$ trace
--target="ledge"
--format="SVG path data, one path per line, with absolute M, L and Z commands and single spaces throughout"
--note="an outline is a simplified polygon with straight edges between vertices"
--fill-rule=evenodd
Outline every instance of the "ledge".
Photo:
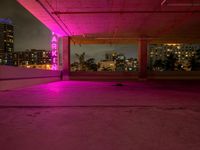
M 18 88 L 25 87 L 38 84 L 46 83 L 50 82 L 59 81 L 60 79 L 61 73 L 60 71 L 56 71 L 46 70 L 37 69 L 29 68 L 31 69 L 26 68 L 9 66 L 0 66 L 0 90 L 9 90 Z

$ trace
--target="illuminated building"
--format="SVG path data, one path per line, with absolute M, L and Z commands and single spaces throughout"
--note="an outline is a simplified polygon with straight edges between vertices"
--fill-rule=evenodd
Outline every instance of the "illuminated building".
M 149 69 L 151 70 L 158 71 L 162 71 L 166 70 L 165 65 L 166 65 L 166 61 L 174 61 L 174 68 L 170 69 L 174 71 L 178 70 L 176 71 L 183 69 L 181 70 L 190 71 L 191 69 L 191 61 L 194 57 L 195 59 L 195 54 L 197 50 L 198 48 L 199 50 L 199 45 L 193 44 L 182 44 L 169 43 L 165 44 L 151 44 L 149 47 Z M 181 69 L 178 69 L 179 68 Z
M 52 65 L 51 67 L 51 51 L 41 50 L 32 49 L 30 50 L 15 52 L 13 54 L 13 62 L 15 66 L 20 66 L 30 68 L 45 69 L 49 69 L 47 70 L 51 69 Z
M 114 51 L 111 53 L 106 53 L 105 56 L 105 60 L 100 61 L 99 64 L 100 68 L 99 66 L 98 71 L 113 71 L 122 72 L 126 71 L 128 72 L 137 71 L 138 69 L 138 63 L 137 59 L 133 59 L 133 58 L 126 59 L 125 55 L 123 54 L 118 53 Z
M 116 61 L 108 60 L 102 60 L 104 61 L 100 61 L 99 64 L 100 67 L 99 67 L 98 71 L 115 71 L 116 69 Z
M 12 24 L 11 20 L 7 19 L 0 19 L 0 64 L 11 65 L 13 65 L 12 58 L 12 54 L 14 50 L 14 28 Z
M 137 59 L 130 58 L 125 60 L 126 61 L 125 66 L 126 64 L 125 70 L 129 72 L 136 71 L 138 70 L 138 63 Z

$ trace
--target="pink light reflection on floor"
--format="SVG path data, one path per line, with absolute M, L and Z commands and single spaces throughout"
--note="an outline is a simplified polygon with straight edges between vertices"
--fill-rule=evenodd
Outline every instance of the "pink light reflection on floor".
M 21 106 L 19 107 L 3 107 L 0 111 L 0 147 L 4 150 L 18 149 L 23 150 L 56 150 L 80 150 L 84 149 L 91 150 L 113 150 L 136 149 L 145 150 L 149 149 L 170 150 L 199 150 L 200 131 L 199 128 L 200 124 L 199 115 L 200 110 L 199 81 L 182 82 L 178 81 L 154 82 L 125 82 L 123 86 L 113 86 L 117 82 L 97 82 L 75 81 L 64 81 L 51 83 L 10 91 L 0 92 L 0 105 L 9 106 Z M 34 107 L 36 106 L 57 106 L 55 107 Z
M 0 105 L 43 105 L 47 106 L 66 105 L 124 105 L 128 106 L 131 105 L 141 105 L 145 106 L 158 105 L 158 106 L 173 105 L 182 106 L 193 105 L 200 106 L 200 98 L 198 90 L 200 85 L 197 81 L 190 82 L 181 81 L 151 82 L 125 82 L 123 86 L 114 86 L 117 82 L 103 82 L 69 81 L 64 81 L 62 82 L 57 82 L 35 86 L 27 88 L 21 89 L 5 92 L 0 92 L 1 97 Z

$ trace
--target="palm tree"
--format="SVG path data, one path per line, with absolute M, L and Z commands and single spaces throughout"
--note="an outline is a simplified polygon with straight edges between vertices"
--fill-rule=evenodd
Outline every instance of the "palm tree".
M 81 71 L 85 71 L 86 67 L 85 66 L 85 52 L 81 53 L 83 54 L 77 54 L 76 52 L 75 56 L 77 57 L 79 61 L 80 69 Z
M 91 59 L 86 60 L 85 64 L 86 64 L 87 69 L 93 71 L 97 71 L 97 64 L 95 63 L 95 59 L 93 58 L 89 58 Z
M 79 55 L 80 54 L 75 53 L 77 54 L 75 54 L 78 59 L 79 59 L 79 63 L 82 64 L 85 62 L 85 52 L 83 52 L 83 53 Z

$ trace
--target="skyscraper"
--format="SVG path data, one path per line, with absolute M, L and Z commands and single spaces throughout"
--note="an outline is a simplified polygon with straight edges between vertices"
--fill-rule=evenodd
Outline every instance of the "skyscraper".
M 11 65 L 12 65 L 12 54 L 14 51 L 14 28 L 10 19 L 4 19 L 0 18 L 0 64 Z

